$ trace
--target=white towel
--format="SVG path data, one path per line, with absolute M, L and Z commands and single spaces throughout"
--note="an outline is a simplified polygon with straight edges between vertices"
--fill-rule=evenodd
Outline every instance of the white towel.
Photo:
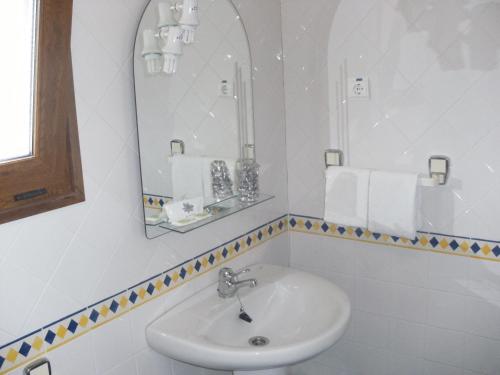
M 370 170 L 357 169 L 342 167 L 329 167 L 326 171 L 326 182 L 325 209 L 324 220 L 330 222 L 350 226 L 366 228 L 368 223 L 368 193 L 370 174 Z
M 371 232 L 387 234 L 414 240 L 417 230 L 417 192 L 418 174 L 397 173 L 378 171 L 373 171 L 371 174 L 369 192 L 368 228 Z
M 201 157 L 184 155 L 175 155 L 170 158 L 172 165 L 172 174 L 173 196 L 175 201 L 183 200 L 203 196 L 203 160 Z

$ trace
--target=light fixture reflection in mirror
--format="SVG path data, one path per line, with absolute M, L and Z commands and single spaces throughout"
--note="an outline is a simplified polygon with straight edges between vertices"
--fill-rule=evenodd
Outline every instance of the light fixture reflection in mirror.
M 195 33 L 200 23 L 198 14 L 199 12 L 198 0 L 183 0 L 183 4 L 167 1 L 162 1 L 158 3 L 158 32 L 148 29 L 144 31 L 143 40 L 144 47 L 142 55 L 145 61 L 148 73 L 152 75 L 158 74 L 162 71 L 168 75 L 175 74 L 177 71 L 179 56 L 183 55 L 183 44 L 192 44 L 195 40 Z M 161 70 L 162 60 L 163 55 L 163 68 Z

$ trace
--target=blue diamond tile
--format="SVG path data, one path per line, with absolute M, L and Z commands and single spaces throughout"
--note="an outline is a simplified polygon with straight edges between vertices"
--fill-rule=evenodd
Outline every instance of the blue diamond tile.
M 449 244 L 452 249 L 455 250 L 459 247 L 459 245 L 457 241 L 456 240 L 452 240 L 454 241 L 450 242 L 450 244 Z
M 439 243 L 439 241 L 435 238 L 437 237 L 433 237 L 430 241 L 430 244 L 433 245 L 431 246 L 435 248 Z
M 1 369 L 5 360 L 5 358 L 1 356 L 0 357 L 0 369 Z
M 312 227 L 313 226 L 312 223 L 308 220 L 307 222 L 306 220 L 305 226 L 309 231 Z
M 194 267 L 197 272 L 199 272 L 202 266 L 202 265 L 199 260 L 198 260 L 195 265 Z
M 187 272 L 184 267 L 182 267 L 179 275 L 180 275 L 181 278 L 184 279 L 187 273 Z
M 160 199 L 159 203 L 161 207 L 163 207 L 165 203 L 163 199 Z
M 45 336 L 45 341 L 50 344 L 52 344 L 56 336 L 54 332 L 50 330 L 49 330 Z
M 362 236 L 364 232 L 361 228 L 357 228 L 355 232 L 358 237 L 361 237 Z
M 154 200 L 150 197 L 148 201 L 151 206 L 154 202 Z
M 278 226 L 280 230 L 282 230 L 284 226 L 283 220 L 282 222 L 281 220 Z
M 95 309 L 93 309 L 89 317 L 94 323 L 98 320 L 99 314 Z
M 225 258 L 226 258 L 228 254 L 228 251 L 225 247 L 222 252 L 222 256 Z
M 492 251 L 495 255 L 497 257 L 499 257 L 500 255 L 500 248 L 498 245 L 494 247 Z
M 268 231 L 269 235 L 272 235 L 273 231 L 274 231 L 272 226 L 269 226 Z
M 400 239 L 400 237 L 395 236 L 391 236 L 391 237 L 394 242 L 398 242 Z
M 130 295 L 129 297 L 129 301 L 133 304 L 135 304 L 135 300 L 136 301 L 138 296 L 135 292 L 134 290 Z
M 246 242 L 248 246 L 250 246 L 252 242 L 251 238 L 249 237 L 248 236 Z
M 472 251 L 475 253 L 479 252 L 480 248 L 480 246 L 475 242 L 471 247 Z
M 372 234 L 375 239 L 378 240 L 381 236 L 381 234 L 379 233 L 374 233 Z
M 148 293 L 148 294 L 152 295 L 154 292 L 155 288 L 153 284 L 151 283 L 150 282 L 146 290 Z
M 235 246 L 234 247 L 237 252 L 238 252 L 241 246 L 240 246 L 239 242 L 236 242 Z
M 213 254 L 211 254 L 208 260 L 210 264 L 213 264 L 215 260 L 215 258 Z
M 337 229 L 340 234 L 343 235 L 346 231 L 347 230 L 343 227 L 338 227 Z
M 329 226 L 326 222 L 322 224 L 321 229 L 324 230 L 322 231 L 326 233 L 329 229 Z
M 263 236 L 263 234 L 260 230 L 257 235 L 258 239 L 261 240 L 262 240 Z
M 74 320 L 72 319 L 69 324 L 68 326 L 68 330 L 74 334 L 76 331 L 78 327 L 78 323 Z
M 25 357 L 27 357 L 31 348 L 31 346 L 27 343 L 25 342 L 24 341 L 19 350 L 19 353 L 23 355 Z
M 292 228 L 296 226 L 297 224 L 296 220 L 293 218 L 290 220 L 290 226 L 291 224 Z
M 110 306 L 110 310 L 115 314 L 119 307 L 119 304 L 114 300 L 113 300 Z
M 414 245 L 416 245 L 419 241 L 420 240 L 416 237 L 415 239 L 411 240 L 411 243 Z
M 167 274 L 164 279 L 163 283 L 168 287 L 170 284 L 172 280 L 170 276 Z M 201 267 L 201 264 L 200 265 Z

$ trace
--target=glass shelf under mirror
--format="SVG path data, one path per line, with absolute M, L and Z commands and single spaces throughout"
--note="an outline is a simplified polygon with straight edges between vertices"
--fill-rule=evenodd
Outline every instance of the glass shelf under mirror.
M 198 228 L 206 225 L 226 217 L 274 198 L 272 195 L 260 194 L 259 198 L 253 202 L 240 202 L 237 196 L 218 202 L 206 207 L 212 215 L 206 219 L 184 226 L 177 226 L 167 223 L 163 223 L 153 226 L 156 228 L 181 233 L 186 233 Z

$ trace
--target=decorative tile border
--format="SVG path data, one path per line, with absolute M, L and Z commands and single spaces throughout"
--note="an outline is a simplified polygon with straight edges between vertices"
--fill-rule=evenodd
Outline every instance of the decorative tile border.
M 288 230 L 288 216 L 285 215 L 222 245 L 217 247 L 162 273 L 150 278 L 114 295 L 48 325 L 26 336 L 0 347 L 0 375 L 4 375 L 18 367 L 79 337 L 156 298 L 157 298 L 207 272 L 215 269 L 225 263 L 257 247 L 266 241 L 280 235 Z
M 157 209 L 161 209 L 164 205 L 171 201 L 173 199 L 170 197 L 163 196 L 149 195 L 145 195 L 147 194 L 143 195 L 143 199 L 144 207 L 149 208 Z
M 411 240 L 405 238 L 377 233 L 373 233 L 363 228 L 350 227 L 329 223 L 321 219 L 299 215 L 290 214 L 289 219 L 289 230 L 297 232 L 307 233 L 376 244 L 406 248 L 417 250 L 437 252 L 441 253 L 464 256 L 488 260 L 500 261 L 500 242 L 446 235 L 442 234 L 419 232 L 416 238 Z

